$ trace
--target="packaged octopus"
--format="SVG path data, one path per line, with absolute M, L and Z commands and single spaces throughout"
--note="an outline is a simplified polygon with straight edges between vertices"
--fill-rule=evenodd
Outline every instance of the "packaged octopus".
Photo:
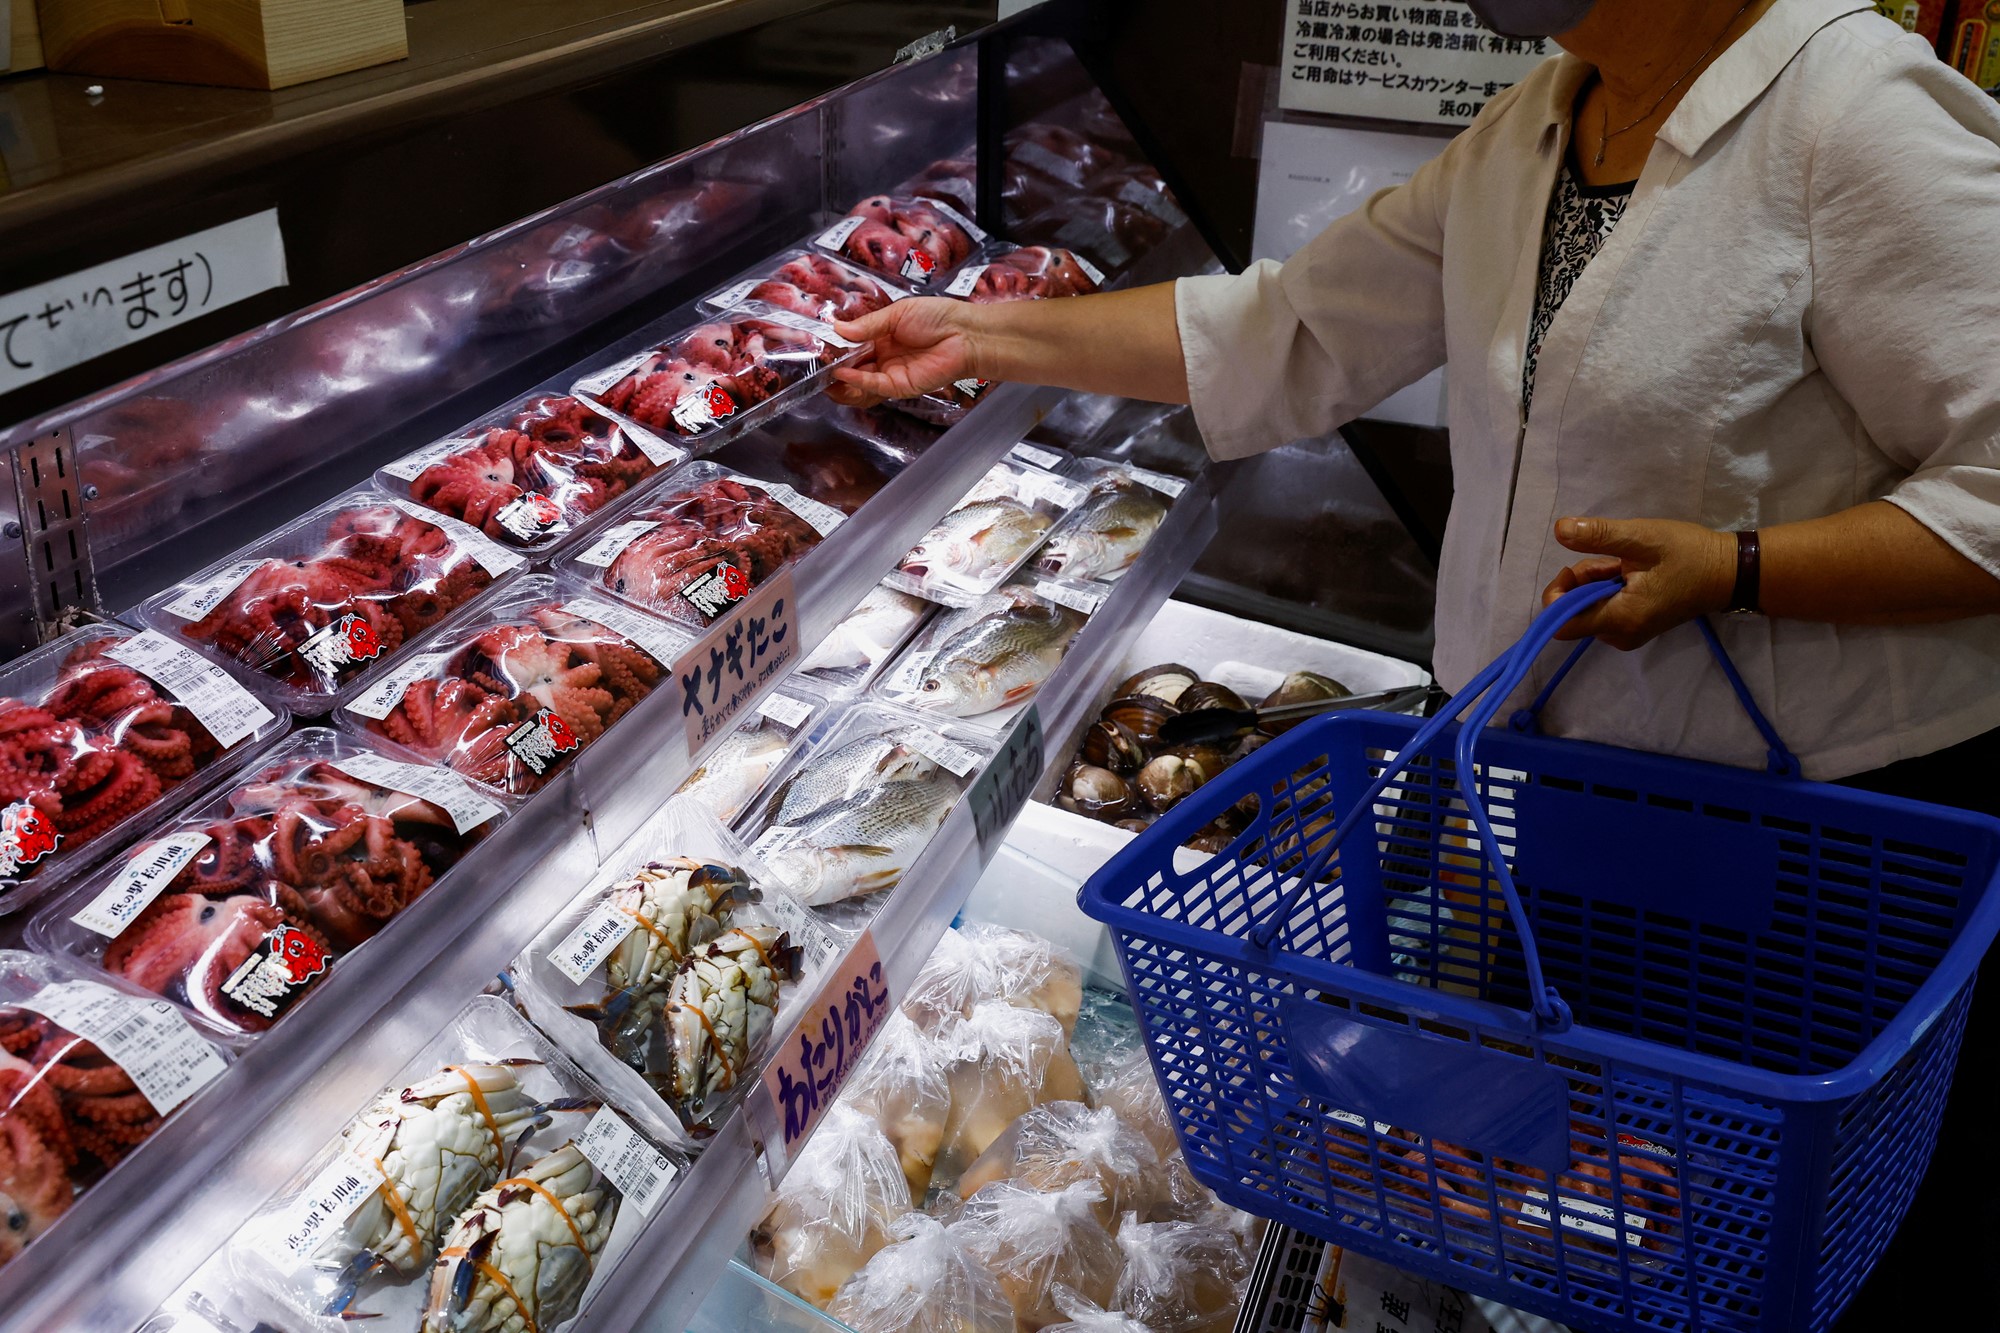
M 908 458 L 898 450 L 855 437 L 827 416 L 800 411 L 788 414 L 737 436 L 710 457 L 713 462 L 757 480 L 789 503 L 785 488 L 810 501 L 851 517 L 908 465 Z
M 843 1090 L 841 1103 L 871 1118 L 896 1151 L 907 1186 L 910 1206 L 923 1206 L 950 1111 L 951 1098 L 942 1049 L 900 1010 L 885 1023 Z
M 824 324 L 754 301 L 717 314 L 708 321 L 680 331 L 650 349 L 580 378 L 571 389 L 639 426 L 704 449 L 720 443 L 726 436 L 774 415 L 788 403 L 809 394 L 835 365 L 852 359 L 859 351 Z
M 1083 999 L 1081 967 L 1064 951 L 1034 934 L 984 922 L 968 922 L 948 929 L 908 990 L 902 1009 L 921 1030 L 934 1034 L 945 1032 L 953 1019 L 969 1017 L 981 1002 L 996 1001 L 1045 1013 L 1058 1020 L 1066 1037 L 1074 1032 Z
M 997 1281 L 944 1224 L 922 1213 L 910 1212 L 895 1223 L 896 1242 L 881 1250 L 842 1287 L 826 1312 L 856 1333 L 1015 1333 L 1014 1309 Z
M 1036 574 L 1077 581 L 1104 581 L 1117 579 L 1134 564 L 1165 520 L 1172 505 L 1188 485 L 1180 478 L 1123 463 L 1086 459 L 1077 461 L 1072 477 L 1089 487 L 1088 494 L 1061 533 L 1050 539 L 1030 566 Z
M 1175 1221 L 1147 1223 L 1129 1215 L 1115 1235 L 1123 1263 L 1112 1305 L 1156 1333 L 1231 1333 L 1255 1255 L 1244 1251 L 1236 1235 L 1214 1227 Z
M 866 408 L 857 408 L 835 403 L 830 398 L 823 397 L 802 406 L 795 415 L 824 422 L 843 432 L 877 448 L 890 452 L 907 463 L 924 454 L 944 433 L 938 425 L 922 421 L 887 404 Z
M 841 713 L 829 728 L 789 761 L 762 802 L 736 826 L 781 883 L 809 906 L 824 907 L 894 888 L 929 843 L 992 750 L 991 739 L 923 722 L 916 715 L 875 704 L 858 704 Z
M 934 1168 L 933 1184 L 954 1188 L 967 1169 L 984 1154 L 1012 1123 L 1035 1107 L 1058 1101 L 1082 1102 L 1087 1095 L 1060 1023 L 1048 1015 L 995 1000 L 978 1004 L 969 1017 L 955 1020 L 937 1038 L 944 1053 L 952 1106 Z
M 1096 605 L 1084 590 L 1015 581 L 976 598 L 966 606 L 948 608 L 925 624 L 874 688 L 881 697 L 910 708 L 947 717 L 976 720 L 980 726 L 997 727 L 1007 722 L 1058 669 L 1089 616 L 1082 608 Z
M 1027 1333 L 1064 1322 L 1067 1317 L 1055 1302 L 1058 1287 L 1075 1292 L 1102 1308 L 1112 1308 L 1123 1261 L 1117 1243 L 1096 1217 L 1103 1198 L 1097 1184 L 1082 1181 L 1045 1193 L 1004 1180 L 990 1184 L 965 1200 L 947 1229 L 998 1282 L 1013 1308 L 1020 1333 Z
M 681 624 L 699 628 L 711 622 L 775 574 L 818 545 L 825 534 L 768 487 L 702 459 L 683 468 L 595 540 L 568 556 L 560 565 L 569 575 Z M 840 516 L 819 516 L 829 532 Z
M 987 234 L 948 202 L 936 197 L 873 195 L 856 204 L 846 216 L 815 238 L 813 244 L 819 249 L 844 258 L 868 270 L 900 280 L 920 290 L 933 278 L 964 262 Z
M 856 319 L 910 294 L 904 287 L 832 256 L 811 250 L 791 249 L 758 263 L 698 303 L 704 311 L 723 312 L 748 302 L 758 302 L 822 323 Z
M 1086 500 L 1087 486 L 1032 466 L 1004 461 L 992 467 L 955 507 L 941 518 L 882 581 L 889 586 L 936 601 L 963 606 L 999 587 L 1037 551 L 1062 521 Z
M 1093 1182 L 1100 1194 L 1093 1208 L 1100 1224 L 1114 1233 L 1125 1214 L 1141 1215 L 1152 1209 L 1158 1188 L 1160 1160 L 1146 1138 L 1109 1109 L 1093 1110 L 1075 1101 L 1055 1101 L 1033 1108 L 1014 1121 L 962 1174 L 955 1191 L 967 1199 L 996 1181 L 1009 1181 L 1036 1191 L 1053 1192 L 1078 1182 Z
M 440 881 L 504 816 L 501 807 L 450 773 L 389 758 L 381 750 L 323 727 L 297 731 L 238 774 L 233 785 L 161 827 L 125 857 L 82 882 L 38 913 L 28 929 L 34 947 L 99 969 L 132 986 L 186 1006 L 219 1031 L 236 1035 L 260 1032 L 275 1023 L 332 970 Z
M 984 247 L 968 262 L 952 273 L 940 289 L 940 294 L 977 304 L 1046 299 L 1090 294 L 1102 289 L 1106 276 L 1087 258 L 1071 250 L 1038 246 L 1025 247 L 1002 243 Z
M 11 1261 L 58 1222 L 71 1204 L 157 1130 L 167 1116 L 226 1070 L 227 1055 L 195 1029 L 177 1009 L 127 986 L 92 978 L 65 961 L 14 951 L 0 951 L 0 1124 L 8 1150 L 0 1159 L 0 1194 L 6 1225 L 0 1232 L 0 1265 Z
M 885 406 L 921 422 L 940 428 L 948 428 L 961 420 L 984 396 L 993 382 L 973 375 L 953 381 L 950 385 L 912 397 L 888 399 Z
M 284 710 L 268 708 L 227 671 L 219 671 L 190 649 L 154 633 L 136 633 L 120 625 L 98 625 L 70 632 L 0 668 L 0 727 L 14 749 L 0 784 L 0 912 L 15 910 L 84 874 L 169 810 L 212 787 L 289 725 Z
M 518 997 L 530 1018 L 651 1130 L 684 1143 L 707 1136 L 751 1084 L 779 1017 L 796 990 L 840 954 L 842 940 L 775 885 L 768 870 L 696 802 L 674 797 L 628 841 L 620 856 L 531 942 L 512 967 Z
M 229 1240 L 224 1258 L 230 1313 L 289 1329 L 334 1332 L 362 1319 L 432 1333 L 552 1333 L 580 1313 L 594 1278 L 617 1264 L 646 1220 L 670 1194 L 683 1164 L 599 1101 L 598 1091 L 577 1068 L 501 999 L 479 995 L 385 1087 L 370 1096 L 339 1136 L 325 1146 Z
M 911 1206 L 896 1152 L 874 1120 L 841 1102 L 830 1108 L 778 1188 L 770 1209 L 749 1236 L 756 1269 L 773 1282 L 820 1309 L 825 1309 L 849 1278 L 892 1241 L 891 1227 Z
M 969 146 L 957 155 L 936 160 L 897 187 L 895 194 L 946 199 L 963 215 L 970 216 L 976 211 L 977 199 L 975 148 Z
M 856 693 L 866 688 L 918 631 L 938 606 L 927 600 L 886 585 L 877 585 L 807 654 L 797 669 L 803 676 L 831 690 Z
M 480 418 L 449 437 L 378 469 L 376 483 L 425 507 L 478 528 L 497 541 L 523 548 L 548 548 L 575 531 L 663 469 L 685 460 L 688 454 L 640 427 L 615 420 L 579 398 L 537 393 Z
M 367 676 L 338 713 L 340 725 L 512 796 L 537 792 L 666 679 L 673 658 L 692 638 L 683 630 L 568 580 L 531 574 L 413 644 L 405 658 Z
M 733 823 L 755 802 L 794 745 L 812 729 L 829 705 L 825 699 L 791 682 L 785 688 L 772 692 L 759 701 L 753 714 L 740 720 L 729 736 L 712 748 L 678 789 L 678 794 L 696 800 L 722 823 Z
M 1070 129 L 1042 120 L 1022 125 L 1008 132 L 1003 140 L 1005 159 L 1009 165 L 1038 174 L 1052 181 L 1080 190 L 1088 180 L 1099 173 L 1130 164 L 1123 155 Z
M 346 493 L 140 605 L 139 622 L 225 663 L 247 667 L 264 695 L 303 715 L 326 714 L 361 673 L 397 657 L 406 644 L 527 561 L 474 527 L 399 497 L 360 488 Z
M 1063 248 L 1088 255 L 1100 268 L 1110 273 L 1121 272 L 1168 238 L 1173 228 L 1155 212 L 1115 197 L 1081 193 L 1063 197 L 1037 210 L 1020 210 L 1027 215 L 1013 229 L 1015 237 L 1026 243 Z

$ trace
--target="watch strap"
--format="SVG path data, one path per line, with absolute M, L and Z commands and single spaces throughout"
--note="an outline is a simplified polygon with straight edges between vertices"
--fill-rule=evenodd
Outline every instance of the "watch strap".
M 1760 610 L 1760 544 L 1757 529 L 1736 531 L 1737 555 L 1735 581 L 1730 596 L 1729 611 L 1733 613 L 1754 614 Z

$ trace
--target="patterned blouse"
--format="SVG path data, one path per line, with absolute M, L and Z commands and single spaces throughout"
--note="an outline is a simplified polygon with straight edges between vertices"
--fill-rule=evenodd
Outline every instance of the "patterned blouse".
M 1565 161 L 1546 220 L 1536 301 L 1526 346 L 1522 399 L 1524 408 L 1532 404 L 1538 354 L 1548 328 L 1584 268 L 1599 251 L 1624 212 L 1636 182 L 1599 186 L 1585 185 Z

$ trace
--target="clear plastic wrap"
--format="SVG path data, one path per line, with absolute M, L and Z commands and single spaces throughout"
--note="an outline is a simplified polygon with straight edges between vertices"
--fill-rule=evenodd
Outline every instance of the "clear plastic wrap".
M 1147 1138 L 1163 1162 L 1180 1150 L 1172 1118 L 1147 1057 L 1141 1054 L 1127 1062 L 1104 1081 L 1093 1086 L 1092 1091 L 1097 1104 L 1112 1110 Z
M 124 1156 L 144 1142 L 182 1102 L 225 1070 L 226 1055 L 173 1011 L 133 989 L 90 979 L 65 961 L 0 950 L 0 1141 L 0 1193 L 6 1204 L 0 1236 L 0 1265 L 11 1261 L 58 1222 L 74 1200 L 97 1184 Z
M 1041 589 L 1016 582 L 980 596 L 966 606 L 946 610 L 925 625 L 876 684 L 875 692 L 889 701 L 924 712 L 977 721 L 983 726 L 999 726 L 1036 694 L 1061 663 L 1088 618 L 1085 613 L 1053 599 L 1064 591 Z M 1087 606 L 1087 600 L 1064 597 Z
M 784 494 L 776 488 L 787 486 L 809 500 L 851 517 L 907 466 L 909 458 L 899 450 L 856 437 L 832 419 L 798 412 L 779 418 L 758 429 L 741 434 L 710 456 L 712 462 L 740 472 Z
M 911 1206 L 921 1206 L 927 1194 L 951 1105 L 950 1089 L 942 1054 L 935 1042 L 900 1011 L 883 1024 L 863 1062 L 844 1088 L 841 1102 L 872 1118 L 895 1149 L 907 1184 Z
M 1101 269 L 1116 275 L 1165 240 L 1174 228 L 1155 212 L 1119 198 L 1080 193 L 1063 196 L 1032 213 L 1014 227 L 1014 234 L 1025 243 L 1067 248 L 1090 257 Z
M 535 793 L 657 687 L 691 634 L 567 580 L 534 574 L 516 582 L 414 644 L 406 659 L 365 678 L 339 713 L 338 723 L 512 796 Z
M 1052 1192 L 1084 1180 L 1095 1184 L 1101 1194 L 1094 1208 L 1100 1224 L 1112 1231 L 1129 1211 L 1142 1216 L 1151 1211 L 1160 1188 L 1160 1159 L 1144 1136 L 1107 1109 L 1092 1110 L 1078 1102 L 1056 1101 L 1031 1109 L 1013 1122 L 962 1174 L 956 1190 L 967 1198 L 996 1181 L 1006 1180 L 1036 1191 Z
M 983 248 L 969 261 L 954 272 L 939 290 L 942 295 L 959 298 L 975 304 L 1046 299 L 1091 294 L 1103 287 L 1105 275 L 1088 259 L 1068 249 L 995 244 Z
M 772 784 L 771 794 L 737 825 L 781 882 L 806 904 L 822 907 L 892 888 L 926 847 L 991 751 L 991 743 L 960 729 L 943 729 L 900 710 L 864 703 L 841 712 L 824 735 L 796 754 Z
M 758 263 L 698 302 L 705 311 L 723 312 L 748 302 L 759 302 L 815 321 L 853 320 L 909 295 L 907 289 L 831 256 L 804 249 L 789 249 Z
M 1095 1216 L 1102 1194 L 1094 1183 L 1080 1182 L 1046 1193 L 1001 1180 L 966 1199 L 947 1229 L 998 1282 L 1013 1308 L 1019 1333 L 1030 1333 L 1066 1321 L 1055 1300 L 1058 1286 L 1081 1295 L 1101 1307 L 1112 1307 L 1122 1261 L 1118 1244 Z
M 561 565 L 568 574 L 684 625 L 702 627 L 820 542 L 823 533 L 762 485 L 703 459 L 685 466 L 595 541 L 570 555 Z
M 376 748 L 323 727 L 295 732 L 238 775 L 234 785 L 161 827 L 125 859 L 83 881 L 37 914 L 27 932 L 34 947 L 118 977 L 123 982 L 183 1004 L 222 1032 L 258 1033 L 281 1019 L 319 980 L 423 895 L 446 881 L 457 862 L 504 818 L 504 810 L 451 774 L 390 759 Z
M 878 1252 L 841 1290 L 827 1312 L 856 1333 L 1015 1333 L 1014 1312 L 1005 1292 L 941 1222 L 914 1211 L 898 1221 L 894 1229 L 899 1241 Z
M 945 1054 L 952 1105 L 933 1173 L 933 1184 L 950 1188 L 1015 1120 L 1034 1107 L 1056 1101 L 1083 1101 L 1087 1097 L 1060 1023 L 1048 1015 L 996 1000 L 977 1004 L 969 1017 L 953 1021 L 937 1038 Z
M 1032 466 L 1004 461 L 995 465 L 922 539 L 883 581 L 887 585 L 928 599 L 963 606 L 999 587 L 1035 553 L 1056 527 L 1086 499 L 1086 486 Z
M 369 669 L 397 660 L 405 645 L 499 579 L 524 567 L 526 560 L 474 528 L 405 500 L 365 488 L 349 491 L 142 604 L 136 614 L 140 623 L 192 645 L 216 660 L 249 668 L 262 693 L 304 716 L 333 710 L 344 689 Z
M 498 541 L 521 548 L 546 549 L 583 528 L 648 479 L 687 458 L 686 452 L 638 426 L 615 421 L 580 398 L 536 393 L 488 414 L 443 440 L 378 469 L 375 482 L 384 489 L 476 527 Z
M 853 692 L 863 690 L 916 634 L 936 607 L 934 603 L 898 589 L 878 585 L 808 654 L 797 670 L 831 689 Z
M 1125 464 L 1089 459 L 1077 461 L 1071 476 L 1089 487 L 1088 495 L 1061 532 L 1051 538 L 1032 562 L 1034 573 L 1074 580 L 1112 580 L 1125 573 L 1143 552 L 1187 484 L 1182 479 Z
M 755 714 L 741 721 L 733 732 L 707 754 L 676 792 L 697 801 L 722 823 L 732 823 L 754 804 L 796 743 L 810 731 L 829 705 L 822 697 L 793 685 L 760 699 Z
M 649 1129 L 684 1143 L 708 1134 L 756 1075 L 774 1026 L 798 985 L 809 981 L 839 952 L 838 938 L 775 886 L 769 872 L 701 806 L 685 798 L 674 798 L 634 835 L 613 862 L 537 935 L 512 966 L 517 996 L 528 1016 Z
M 841 1102 L 830 1108 L 778 1189 L 772 1207 L 750 1235 L 757 1270 L 779 1286 L 824 1310 L 848 1279 L 891 1241 L 892 1224 L 910 1209 L 906 1182 L 895 1150 L 873 1119 Z
M 1236 1235 L 1214 1227 L 1182 1222 L 1143 1222 L 1128 1216 L 1115 1237 L 1124 1262 L 1112 1306 L 1145 1325 L 1153 1333 L 1231 1333 L 1254 1256 L 1245 1254 Z
M 902 1009 L 923 1032 L 944 1033 L 953 1019 L 969 1017 L 981 1002 L 996 1001 L 1043 1012 L 1058 1020 L 1066 1037 L 1074 1031 L 1082 1002 L 1081 968 L 1062 950 L 1033 934 L 987 923 L 971 922 L 947 930 L 909 989 Z
M 948 200 L 960 213 L 970 217 L 976 209 L 977 196 L 975 150 L 970 146 L 956 156 L 938 159 L 897 187 L 896 194 Z
M 823 397 L 801 407 L 798 416 L 824 421 L 837 429 L 878 448 L 886 450 L 907 462 L 919 457 L 944 434 L 938 425 L 920 420 L 887 404 L 869 408 L 846 407 Z
M 379 1316 L 384 1328 L 557 1329 L 575 1314 L 594 1275 L 614 1265 L 645 1218 L 668 1194 L 680 1164 L 643 1139 L 615 1113 L 598 1107 L 597 1090 L 573 1064 L 499 998 L 480 995 L 229 1241 L 222 1262 L 231 1290 L 204 1293 L 231 1314 L 291 1329 L 330 1333 Z
M 1147 1326 L 1124 1314 L 1103 1309 L 1067 1288 L 1057 1287 L 1053 1293 L 1054 1303 L 1067 1322 L 1049 1326 L 1049 1333 L 1155 1333 Z
M 834 366 L 860 354 L 828 326 L 760 303 L 751 303 L 722 312 L 709 321 L 674 334 L 650 350 L 581 377 L 570 390 L 643 427 L 705 449 L 777 413 L 814 390 Z
M 921 289 L 934 278 L 963 262 L 985 238 L 985 232 L 949 203 L 934 197 L 873 195 L 856 204 L 849 214 L 814 239 L 815 247 Z
M 1081 189 L 1089 179 L 1099 173 L 1130 164 L 1123 155 L 1072 130 L 1044 121 L 1034 121 L 1008 131 L 1003 141 L 1006 162 L 1011 166 L 1036 173 L 1074 189 Z
M 139 636 L 119 624 L 76 629 L 0 668 L 0 725 L 17 755 L 0 790 L 0 912 L 13 911 L 74 881 L 169 811 L 213 786 L 284 730 L 290 719 L 255 700 L 230 674 L 216 680 L 208 664 L 188 650 L 154 636 Z M 133 641 L 141 638 L 139 661 L 151 665 L 151 674 L 119 658 L 133 656 Z

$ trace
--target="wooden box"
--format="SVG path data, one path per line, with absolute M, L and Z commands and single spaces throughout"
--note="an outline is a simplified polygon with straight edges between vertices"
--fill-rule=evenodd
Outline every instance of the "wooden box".
M 402 0 L 38 0 L 43 55 L 49 69 L 80 74 L 269 89 L 274 89 L 406 57 L 407 45 Z

